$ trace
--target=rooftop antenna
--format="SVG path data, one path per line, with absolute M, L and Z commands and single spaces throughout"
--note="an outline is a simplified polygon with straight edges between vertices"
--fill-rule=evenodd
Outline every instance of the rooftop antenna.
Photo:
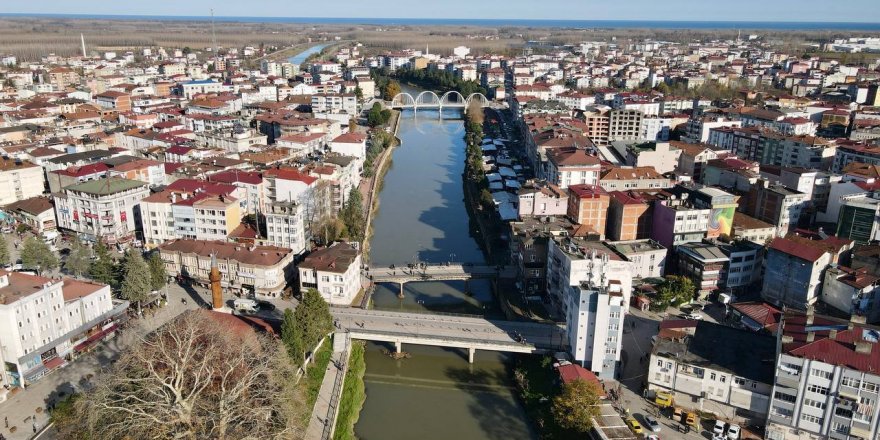
M 83 58 L 86 58 L 87 56 L 85 43 L 84 39 L 84 35 L 85 34 L 81 33 L 81 40 L 82 54 Z

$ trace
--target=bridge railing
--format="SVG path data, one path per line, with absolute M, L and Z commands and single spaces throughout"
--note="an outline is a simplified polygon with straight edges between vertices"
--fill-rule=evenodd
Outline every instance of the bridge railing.
M 428 339 L 446 342 L 453 344 L 462 343 L 483 344 L 495 346 L 501 346 L 521 348 L 537 348 L 536 344 L 528 343 L 522 343 L 502 341 L 480 338 L 435 335 L 415 332 L 404 332 L 363 329 L 357 328 L 349 331 L 353 334 L 368 334 L 389 337 L 404 337 L 420 339 Z

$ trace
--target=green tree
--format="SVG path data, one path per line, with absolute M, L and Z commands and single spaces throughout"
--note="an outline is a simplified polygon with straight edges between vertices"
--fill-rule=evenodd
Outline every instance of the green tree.
M 35 269 L 39 275 L 44 271 L 49 271 L 58 267 L 58 258 L 46 243 L 34 237 L 29 237 L 24 243 L 22 248 L 21 257 L 22 263 L 24 267 Z
M 113 286 L 116 286 L 115 265 L 112 255 L 106 245 L 100 240 L 94 247 L 95 260 L 92 264 L 89 271 L 89 276 L 97 282 Z
M 358 188 L 352 188 L 341 214 L 342 219 L 345 224 L 350 239 L 360 242 L 364 239 L 365 229 L 364 209 L 362 196 Z
M 89 271 L 91 253 L 89 249 L 76 237 L 74 237 L 71 246 L 69 254 L 64 265 L 67 272 L 78 278 Z
M 122 269 L 123 280 L 121 285 L 120 294 L 122 298 L 134 303 L 138 304 L 138 312 L 140 315 L 140 307 L 142 302 L 147 299 L 151 289 L 151 275 L 149 266 L 144 260 L 140 252 L 132 248 L 127 251 Z
M 354 93 L 358 102 L 363 101 L 364 96 L 363 95 L 363 90 L 358 86 L 355 87 Z
M 563 386 L 561 393 L 554 397 L 551 411 L 555 420 L 560 427 L 582 433 L 588 433 L 593 425 L 593 419 L 599 415 L 599 392 L 596 385 L 581 379 L 577 379 Z
M 387 83 L 383 89 L 382 93 L 383 97 L 386 101 L 391 101 L 397 94 L 401 93 L 401 88 L 398 82 L 392 80 Z
M 294 312 L 295 329 L 299 339 L 302 343 L 301 351 L 303 360 L 307 350 L 312 350 L 320 339 L 327 335 L 333 328 L 332 322 L 333 319 L 327 303 L 315 289 L 308 289 L 303 294 L 302 300 L 299 304 Z M 296 354 L 291 354 L 296 359 L 300 357 Z
M 367 117 L 367 122 L 369 126 L 374 127 L 386 124 L 391 117 L 392 114 L 390 110 L 386 109 L 383 109 L 381 103 L 375 102 L 368 112 Z
M 161 290 L 166 284 L 168 275 L 164 263 L 161 258 L 160 252 L 157 251 L 151 254 L 147 262 L 149 267 L 151 286 L 151 290 Z
M 293 363 L 300 366 L 304 361 L 304 356 L 305 350 L 302 339 L 302 334 L 297 328 L 294 311 L 289 308 L 284 310 L 283 320 L 281 326 L 281 338 Z
M 8 243 L 4 235 L 0 235 L 0 265 L 6 266 L 11 263 L 11 256 Z
M 657 290 L 658 294 L 658 301 L 656 301 L 656 308 L 664 309 L 670 305 L 677 306 L 692 301 L 696 290 L 693 283 L 689 278 L 681 276 L 671 275 L 666 277 Z

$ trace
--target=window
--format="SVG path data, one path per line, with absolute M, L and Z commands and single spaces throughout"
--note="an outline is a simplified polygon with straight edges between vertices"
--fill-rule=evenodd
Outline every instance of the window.
M 830 372 L 814 368 L 811 371 L 811 375 L 813 376 L 822 378 L 827 379 L 831 379 L 832 375 L 832 373 Z
M 852 418 L 853 414 L 854 413 L 850 410 L 843 408 L 839 407 L 835 407 L 835 415 L 841 417 L 848 418 Z
M 793 411 L 791 410 L 780 407 L 774 406 L 771 411 L 772 414 L 778 416 L 789 418 L 793 416 Z
M 865 381 L 863 382 L 862 383 L 862 389 L 869 392 L 876 393 L 878 389 L 878 385 L 877 384 L 872 382 Z
M 825 404 L 824 402 L 819 401 L 811 399 L 804 399 L 804 405 L 809 406 L 820 409 L 824 409 L 826 405 Z
M 791 395 L 783 393 L 779 391 L 776 391 L 774 395 L 774 399 L 789 403 L 795 403 L 796 399 L 796 396 Z
M 812 384 L 807 387 L 807 391 L 823 395 L 827 395 L 829 390 L 827 389 L 829 388 L 819 386 L 814 384 Z
M 801 419 L 804 421 L 821 425 L 823 420 L 822 418 L 807 414 L 802 414 Z
M 843 377 L 841 381 L 841 384 L 852 388 L 860 388 L 861 383 L 859 379 L 854 378 L 850 377 Z
M 832 425 L 832 430 L 837 433 L 845 435 L 849 434 L 850 427 L 847 425 L 843 423 L 838 422 L 834 422 Z

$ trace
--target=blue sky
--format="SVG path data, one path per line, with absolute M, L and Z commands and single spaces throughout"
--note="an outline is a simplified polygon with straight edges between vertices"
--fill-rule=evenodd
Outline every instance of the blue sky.
M 136 2 L 123 0 L 2 0 L 1 13 L 42 13 L 136 15 L 167 15 L 202 16 L 209 15 L 209 9 L 213 7 L 217 16 L 333 17 L 384 18 L 569 19 L 628 20 L 760 21 L 795 21 L 880 22 L 880 7 L 877 0 L 586 0 L 334 0 L 327 2 L 315 2 L 304 0 L 248 0 L 244 1 L 192 0 L 152 0 Z

